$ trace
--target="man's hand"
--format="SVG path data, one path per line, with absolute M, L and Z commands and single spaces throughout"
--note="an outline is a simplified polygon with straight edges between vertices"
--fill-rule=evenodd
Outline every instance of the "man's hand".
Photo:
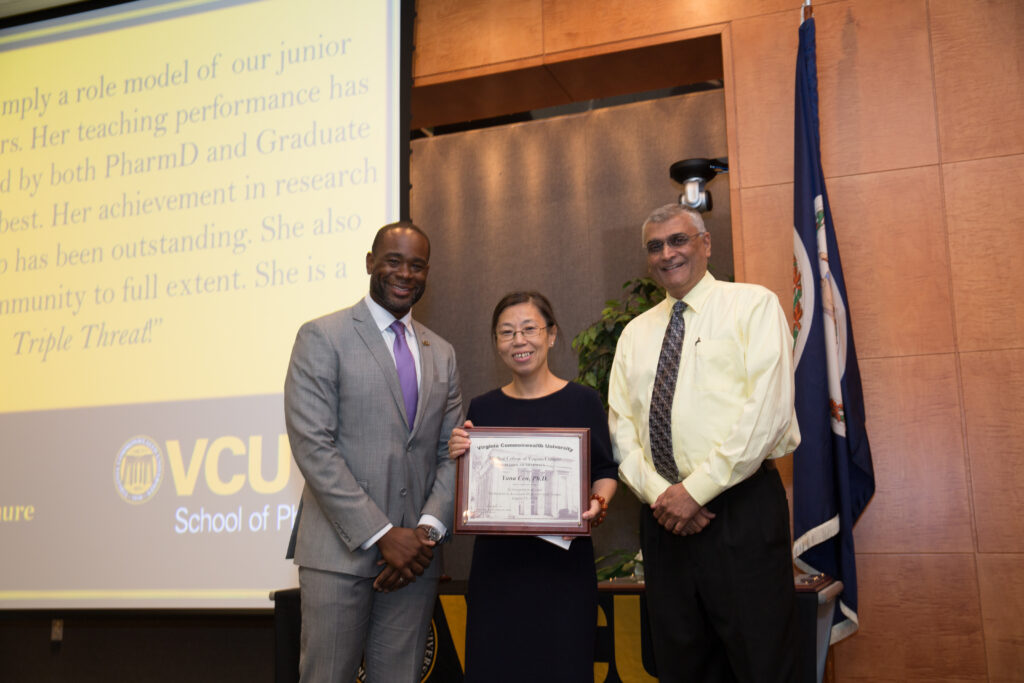
M 698 533 L 706 527 L 716 515 L 703 506 L 692 519 L 684 526 L 683 531 L 678 535 L 690 535 Z
M 674 534 L 681 535 L 688 535 L 697 533 L 708 525 L 715 515 L 697 503 L 681 483 L 671 486 L 663 492 L 651 506 L 655 518 L 665 529 Z
M 422 528 L 413 529 L 398 527 L 394 527 L 376 542 L 383 558 L 380 563 L 387 565 L 374 582 L 374 587 L 380 590 L 395 590 L 415 580 L 416 576 L 422 575 L 432 560 L 434 542 L 430 541 Z
M 374 581 L 373 588 L 379 592 L 391 592 L 405 587 L 409 583 L 401 577 L 401 573 L 386 564 L 383 569 Z M 384 562 L 382 560 L 379 564 Z

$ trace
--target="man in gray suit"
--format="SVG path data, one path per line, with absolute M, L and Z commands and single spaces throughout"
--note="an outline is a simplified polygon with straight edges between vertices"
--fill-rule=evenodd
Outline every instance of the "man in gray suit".
M 285 385 L 285 416 L 292 454 L 306 481 L 289 551 L 299 566 L 302 621 L 300 660 L 301 681 L 352 682 L 364 654 L 368 681 L 390 682 L 419 681 L 428 628 L 442 565 L 436 543 L 446 536 L 453 514 L 455 465 L 448 457 L 446 439 L 463 418 L 460 386 L 453 349 L 448 343 L 411 318 L 411 308 L 425 291 L 430 247 L 428 237 L 413 223 L 399 222 L 381 227 L 365 260 L 370 279 L 369 295 L 353 306 L 303 324 L 295 340 Z

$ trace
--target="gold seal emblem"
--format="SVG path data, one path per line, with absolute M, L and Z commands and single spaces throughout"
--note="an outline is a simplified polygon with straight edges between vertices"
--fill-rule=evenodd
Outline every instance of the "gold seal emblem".
M 427 639 L 422 668 L 420 682 L 425 683 L 430 677 L 436 664 L 437 652 L 437 627 L 433 616 L 427 627 Z M 356 683 L 365 683 L 366 679 L 365 664 L 365 660 L 360 665 L 357 671 Z
M 161 450 L 154 440 L 144 436 L 137 436 L 126 442 L 118 452 L 114 467 L 114 481 L 116 489 L 123 500 L 132 504 L 140 504 L 149 500 L 158 490 L 163 478 L 164 468 Z

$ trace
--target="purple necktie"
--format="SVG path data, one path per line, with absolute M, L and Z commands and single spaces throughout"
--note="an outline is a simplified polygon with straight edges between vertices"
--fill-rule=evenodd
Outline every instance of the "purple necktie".
M 418 390 L 416 372 L 414 360 L 406 340 L 404 324 L 397 320 L 389 327 L 395 334 L 393 348 L 399 380 L 403 395 L 410 431 L 413 427 L 418 401 Z

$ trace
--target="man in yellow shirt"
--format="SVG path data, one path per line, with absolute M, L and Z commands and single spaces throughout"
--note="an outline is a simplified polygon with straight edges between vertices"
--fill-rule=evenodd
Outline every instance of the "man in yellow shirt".
M 657 671 L 660 681 L 788 681 L 794 677 L 795 655 L 794 593 L 786 493 L 772 461 L 792 451 L 800 441 L 795 415 L 791 333 L 777 297 L 762 286 L 718 281 L 706 270 L 712 242 L 699 213 L 674 203 L 655 210 L 643 225 L 643 241 L 652 277 L 666 289 L 667 299 L 628 324 L 618 342 L 609 388 L 609 421 L 620 477 L 648 507 L 640 523 L 647 598 Z

